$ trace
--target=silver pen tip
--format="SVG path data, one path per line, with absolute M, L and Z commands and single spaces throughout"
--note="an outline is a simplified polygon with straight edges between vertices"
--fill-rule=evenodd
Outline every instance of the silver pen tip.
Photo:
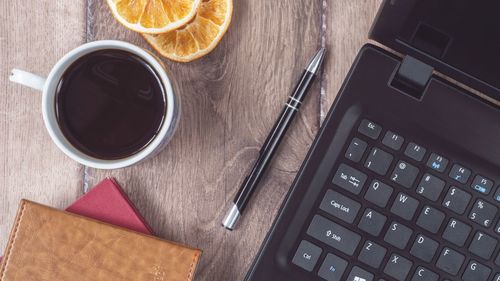
M 326 48 L 322 47 L 321 47 L 312 59 L 307 68 L 305 69 L 309 72 L 314 73 L 312 74 L 317 74 L 319 70 L 320 69 L 326 53 Z
M 225 217 L 224 218 L 222 223 L 223 227 L 229 230 L 233 230 L 235 228 L 236 224 L 239 219 L 241 215 L 239 210 L 235 204 L 233 204 L 231 208 L 232 209 L 229 209 Z

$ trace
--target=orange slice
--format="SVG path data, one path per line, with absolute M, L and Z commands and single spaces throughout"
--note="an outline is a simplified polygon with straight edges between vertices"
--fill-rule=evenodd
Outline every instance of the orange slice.
M 202 0 L 196 16 L 187 25 L 176 30 L 160 34 L 142 34 L 149 44 L 162 55 L 172 60 L 182 62 L 189 62 L 204 56 L 211 52 L 218 44 L 227 30 L 231 21 L 233 6 L 232 0 Z
M 174 30 L 186 24 L 193 19 L 202 0 L 106 0 L 115 18 L 126 27 L 137 32 L 146 33 L 162 33 Z

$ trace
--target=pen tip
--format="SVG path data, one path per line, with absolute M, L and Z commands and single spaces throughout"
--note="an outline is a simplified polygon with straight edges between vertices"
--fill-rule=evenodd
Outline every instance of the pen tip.
M 313 58 L 312 57 L 311 61 L 306 69 L 309 73 L 310 72 L 314 74 L 318 74 L 317 73 L 321 67 L 322 64 L 326 53 L 326 49 L 325 47 L 321 47 L 317 52 Z

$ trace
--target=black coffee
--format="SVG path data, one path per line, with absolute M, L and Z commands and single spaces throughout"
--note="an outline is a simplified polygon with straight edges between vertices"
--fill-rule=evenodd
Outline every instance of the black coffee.
M 59 82 L 56 103 L 57 120 L 64 135 L 74 147 L 86 154 L 94 157 L 107 160 L 124 158 L 138 152 L 154 139 L 162 124 L 165 115 L 166 105 L 163 86 L 157 74 L 143 59 L 126 51 L 114 50 L 102 50 L 85 55 L 73 63 L 66 71 Z

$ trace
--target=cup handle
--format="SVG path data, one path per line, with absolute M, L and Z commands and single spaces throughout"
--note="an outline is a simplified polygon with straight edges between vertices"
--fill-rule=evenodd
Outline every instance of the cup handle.
M 16 69 L 12 69 L 9 79 L 11 81 L 37 90 L 42 91 L 46 81 L 46 79 L 37 75 L 22 70 Z

